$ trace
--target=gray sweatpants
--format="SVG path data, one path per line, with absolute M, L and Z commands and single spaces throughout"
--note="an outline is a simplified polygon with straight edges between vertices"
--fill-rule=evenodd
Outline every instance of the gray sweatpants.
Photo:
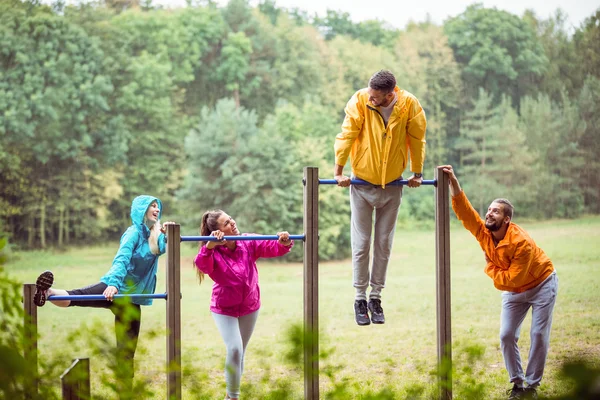
M 549 277 L 537 286 L 522 293 L 502 292 L 502 306 L 500 335 L 501 347 L 505 363 L 511 382 L 521 386 L 525 383 L 532 387 L 538 387 L 542 378 L 549 346 L 553 312 L 558 288 L 558 279 L 555 271 Z M 530 331 L 531 340 L 528 363 L 525 376 L 523 372 L 520 353 L 517 343 L 520 335 L 521 325 L 530 307 L 532 311 L 532 321 Z
M 259 311 L 258 310 L 250 314 L 238 318 L 215 313 L 212 313 L 214 319 L 217 327 L 225 343 L 226 348 L 225 374 L 227 395 L 232 398 L 238 398 L 240 395 L 240 386 L 243 370 L 245 350 L 252 334 L 257 320 Z
M 385 285 L 386 274 L 392 246 L 396 223 L 402 196 L 402 186 L 387 186 L 384 190 L 381 186 L 365 185 L 351 185 L 350 190 L 351 218 L 351 237 L 353 272 L 354 287 L 356 288 L 355 300 L 367 300 L 366 292 L 370 282 L 371 287 L 370 298 L 381 299 L 381 291 Z M 372 270 L 369 274 L 371 236 L 374 228 Z

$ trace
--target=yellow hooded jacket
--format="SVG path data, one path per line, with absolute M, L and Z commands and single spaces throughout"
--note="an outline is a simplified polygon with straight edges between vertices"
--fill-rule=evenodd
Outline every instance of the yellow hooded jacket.
M 410 149 L 411 172 L 422 173 L 425 154 L 425 144 L 426 120 L 425 113 L 416 97 L 410 93 L 397 87 L 393 89 L 398 97 L 386 127 L 378 107 L 373 106 L 369 101 L 368 88 L 357 91 L 349 101 L 345 109 L 346 116 L 342 125 L 342 132 L 337 135 L 334 147 L 336 164 L 344 166 L 350 155 L 352 162 L 352 171 L 356 177 L 383 187 L 388 183 L 400 178 L 406 167 L 408 155 Z

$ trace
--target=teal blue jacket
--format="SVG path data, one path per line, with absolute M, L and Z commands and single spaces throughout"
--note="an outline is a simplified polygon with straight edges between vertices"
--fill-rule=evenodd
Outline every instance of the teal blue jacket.
M 165 253 L 166 247 L 165 235 L 161 233 L 158 239 L 159 255 L 152 254 L 148 242 L 150 231 L 143 221 L 148 208 L 155 200 L 158 204 L 160 217 L 162 213 L 162 204 L 158 198 L 146 195 L 140 195 L 133 200 L 131 208 L 131 217 L 133 225 L 128 228 L 121 237 L 119 249 L 113 261 L 111 269 L 101 278 L 101 282 L 117 288 L 120 294 L 154 294 L 156 286 L 158 265 L 158 256 Z M 152 299 L 133 299 L 133 303 L 141 305 L 152 305 Z

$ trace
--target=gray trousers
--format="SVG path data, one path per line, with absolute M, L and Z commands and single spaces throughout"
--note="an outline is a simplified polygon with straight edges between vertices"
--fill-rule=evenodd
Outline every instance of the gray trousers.
M 241 377 L 243 372 L 245 350 L 252 334 L 258 317 L 259 312 L 258 310 L 250 314 L 238 318 L 215 313 L 212 313 L 214 319 L 217 327 L 225 343 L 226 348 L 225 374 L 227 395 L 231 398 L 238 398 L 240 394 Z
M 500 334 L 501 348 L 508 373 L 512 383 L 522 386 L 526 383 L 531 387 L 537 387 L 541 382 L 548 352 L 552 318 L 558 287 L 558 279 L 555 271 L 550 276 L 536 287 L 521 293 L 503 292 L 502 297 L 501 327 Z M 530 335 L 531 340 L 528 363 L 525 376 L 523 372 L 520 353 L 517 343 L 520 335 L 521 325 L 530 307 L 532 311 L 532 319 Z
M 351 238 L 354 288 L 356 288 L 355 300 L 367 300 L 366 292 L 370 282 L 371 288 L 369 298 L 380 299 L 382 290 L 385 286 L 386 274 L 395 231 L 396 223 L 402 196 L 402 186 L 388 186 L 383 190 L 381 186 L 365 185 L 351 185 L 350 190 L 351 218 Z M 374 231 L 373 244 L 373 256 L 371 273 L 369 269 L 371 237 Z

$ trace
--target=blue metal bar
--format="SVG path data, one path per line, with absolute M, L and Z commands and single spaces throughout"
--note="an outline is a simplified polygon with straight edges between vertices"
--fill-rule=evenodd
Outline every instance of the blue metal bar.
M 408 184 L 408 180 L 404 179 L 405 180 L 396 180 L 386 184 L 386 186 L 403 186 Z M 356 185 L 374 185 L 369 182 L 359 179 L 351 179 L 351 184 Z M 334 179 L 319 179 L 319 184 L 333 184 L 337 185 L 337 181 Z M 420 185 L 428 185 L 437 186 L 437 181 L 435 180 L 423 180 Z M 379 184 L 374 186 L 380 186 Z
M 224 240 L 234 241 L 253 240 L 277 240 L 280 238 L 276 235 L 251 235 L 243 236 L 224 236 Z M 217 241 L 217 238 L 213 236 L 181 236 L 181 241 L 186 242 L 209 241 Z M 290 239 L 295 240 L 305 240 L 305 235 L 289 235 Z
M 97 301 L 106 300 L 105 295 L 51 295 L 46 299 L 50 301 L 67 300 L 80 300 Z M 167 299 L 167 293 L 160 294 L 117 294 L 112 297 L 116 298 L 127 298 L 162 299 Z

